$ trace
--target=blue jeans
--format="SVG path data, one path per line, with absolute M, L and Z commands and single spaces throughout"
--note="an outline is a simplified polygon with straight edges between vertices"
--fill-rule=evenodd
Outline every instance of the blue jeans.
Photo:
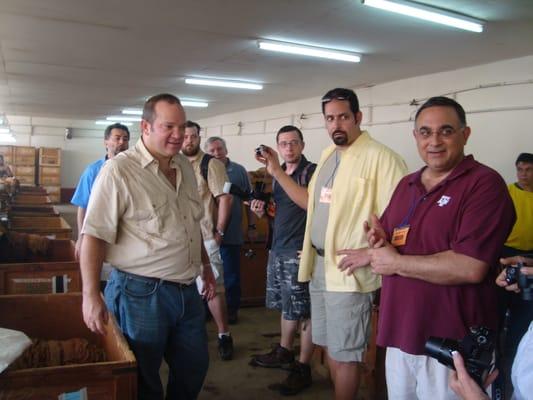
M 225 289 L 227 306 L 229 311 L 234 311 L 235 312 L 239 309 L 241 296 L 240 273 L 240 261 L 241 245 L 220 245 L 220 254 L 223 262 L 224 276 L 224 285 Z
M 188 286 L 169 283 L 113 270 L 106 285 L 105 296 L 107 308 L 113 313 L 137 360 L 138 368 L 138 400 L 163 400 L 163 391 L 159 371 L 163 357 L 169 366 L 169 378 L 166 399 L 196 399 L 201 389 L 208 367 L 207 334 L 205 328 L 203 303 L 194 283 Z

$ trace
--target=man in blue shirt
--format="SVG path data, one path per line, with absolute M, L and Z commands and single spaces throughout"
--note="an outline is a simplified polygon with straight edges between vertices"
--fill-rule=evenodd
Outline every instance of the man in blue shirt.
M 130 136 L 129 130 L 124 124 L 116 123 L 106 127 L 104 134 L 104 143 L 106 150 L 106 154 L 104 158 L 98 160 L 86 167 L 80 178 L 80 179 L 70 203 L 78 207 L 77 214 L 78 238 L 76 243 L 75 254 L 77 260 L 79 260 L 79 252 L 81 248 L 82 238 L 81 232 L 90 195 L 93 184 L 99 172 L 106 160 L 112 158 L 119 153 L 128 149 Z
M 228 312 L 228 322 L 234 325 L 237 321 L 241 295 L 240 274 L 240 254 L 242 245 L 244 241 L 241 225 L 242 225 L 242 199 L 233 195 L 233 200 L 230 220 L 226 228 L 220 247 L 220 253 L 223 261 L 224 279 Z M 219 137 L 211 137 L 206 140 L 205 149 L 206 153 L 210 154 L 220 161 L 225 165 L 227 174 L 230 182 L 247 192 L 251 192 L 251 184 L 247 172 L 243 166 L 232 161 L 227 157 L 228 153 L 225 141 Z M 248 208 L 248 232 L 251 230 L 255 231 L 255 216 Z

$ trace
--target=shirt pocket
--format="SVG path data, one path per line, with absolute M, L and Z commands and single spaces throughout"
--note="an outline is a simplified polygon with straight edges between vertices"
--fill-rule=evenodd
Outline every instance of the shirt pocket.
M 165 197 L 152 199 L 152 204 L 139 206 L 134 212 L 133 218 L 136 224 L 140 229 L 140 230 L 152 235 L 158 235 L 161 233 L 165 219 L 168 214 L 168 199 Z

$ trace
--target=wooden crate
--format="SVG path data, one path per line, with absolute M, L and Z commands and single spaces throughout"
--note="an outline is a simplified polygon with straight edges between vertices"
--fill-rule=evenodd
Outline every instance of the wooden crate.
M 8 210 L 8 215 L 11 217 L 17 217 L 40 216 L 59 216 L 59 212 L 51 205 L 43 204 L 45 205 L 11 205 Z
M 61 148 L 49 148 L 41 147 L 38 151 L 38 157 L 39 161 L 38 162 L 40 166 L 54 166 L 59 167 L 61 164 Z
M 11 294 L 40 294 L 74 292 L 81 292 L 81 277 L 79 263 L 75 259 L 75 244 L 70 240 L 61 239 L 57 240 L 51 240 L 46 254 L 33 254 L 27 251 L 12 251 L 8 254 L 0 255 L 0 295 Z
M 0 398 L 35 400 L 56 400 L 61 393 L 76 391 L 83 387 L 87 388 L 89 399 L 108 400 L 132 400 L 137 398 L 136 360 L 127 343 L 112 317 L 108 323 L 106 335 L 96 335 L 87 329 L 82 318 L 82 299 L 80 293 L 68 293 L 51 295 L 16 295 L 2 296 L 0 303 L 0 326 L 22 331 L 32 338 L 55 340 L 64 340 L 74 338 L 85 338 L 91 343 L 99 345 L 105 350 L 107 361 L 103 362 L 52 367 L 6 371 L 0 374 Z
M 39 166 L 38 183 L 41 185 L 55 185 L 57 186 L 61 184 L 61 167 L 45 166 Z
M 18 146 L 13 146 L 13 165 L 35 165 L 36 150 L 34 147 Z
M 3 155 L 5 164 L 9 165 L 13 164 L 13 146 L 0 146 L 0 154 Z
M 9 219 L 9 230 L 17 232 L 31 233 L 43 236 L 52 236 L 57 239 L 71 239 L 72 235 L 72 229 L 62 217 L 58 216 L 38 216 L 34 217 L 13 217 Z
M 13 205 L 38 205 L 51 204 L 51 201 L 48 196 L 38 193 L 18 193 L 14 198 L 11 203 Z

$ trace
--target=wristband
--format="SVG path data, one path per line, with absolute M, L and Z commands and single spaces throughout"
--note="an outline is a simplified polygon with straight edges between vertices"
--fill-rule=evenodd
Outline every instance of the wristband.
M 224 237 L 225 234 L 224 231 L 220 230 L 221 229 L 216 229 L 216 233 L 220 234 L 219 235 L 219 236 Z

